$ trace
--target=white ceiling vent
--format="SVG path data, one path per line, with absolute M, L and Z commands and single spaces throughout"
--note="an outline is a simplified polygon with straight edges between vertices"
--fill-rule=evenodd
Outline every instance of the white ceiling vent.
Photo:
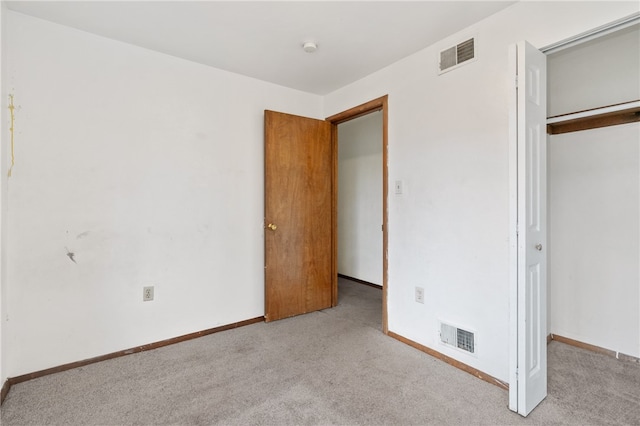
M 439 74 L 446 72 L 458 67 L 460 65 L 475 59 L 475 38 L 471 38 L 456 45 L 446 49 L 440 52 L 439 67 Z
M 440 338 L 442 343 L 475 355 L 476 348 L 475 333 L 465 330 L 456 327 L 445 323 L 441 323 L 440 332 Z

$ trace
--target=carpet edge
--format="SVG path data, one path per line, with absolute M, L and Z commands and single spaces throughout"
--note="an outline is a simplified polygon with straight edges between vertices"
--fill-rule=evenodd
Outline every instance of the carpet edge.
M 9 377 L 5 382 L 0 393 L 0 404 L 2 404 L 7 396 L 12 385 L 20 383 L 48 375 L 57 373 L 99 362 L 145 351 L 151 350 L 170 345 L 201 337 L 215 333 L 233 329 L 253 324 L 260 322 L 264 322 L 264 315 L 246 320 L 183 335 L 127 349 L 79 361 L 73 362 L 50 368 L 14 377 Z

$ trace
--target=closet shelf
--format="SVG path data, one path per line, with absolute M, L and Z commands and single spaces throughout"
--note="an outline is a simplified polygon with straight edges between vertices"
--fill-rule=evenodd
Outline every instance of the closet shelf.
M 640 121 L 640 100 L 571 113 L 547 118 L 547 134 L 558 134 L 597 128 L 629 123 Z

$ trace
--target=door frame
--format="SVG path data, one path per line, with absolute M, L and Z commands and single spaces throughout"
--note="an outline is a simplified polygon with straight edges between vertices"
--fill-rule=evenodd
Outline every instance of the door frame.
M 332 125 L 332 135 L 331 139 L 333 156 L 333 174 L 332 179 L 333 185 L 332 202 L 333 206 L 332 229 L 332 254 L 333 258 L 332 265 L 332 275 L 334 279 L 332 298 L 332 305 L 336 306 L 338 299 L 337 272 L 337 235 L 338 229 L 337 225 L 338 179 L 338 125 L 373 112 L 382 111 L 383 122 L 382 137 L 383 177 L 383 221 L 382 225 L 383 239 L 383 274 L 382 297 L 382 329 L 384 334 L 388 334 L 388 316 L 387 305 L 388 283 L 388 94 L 326 118 Z

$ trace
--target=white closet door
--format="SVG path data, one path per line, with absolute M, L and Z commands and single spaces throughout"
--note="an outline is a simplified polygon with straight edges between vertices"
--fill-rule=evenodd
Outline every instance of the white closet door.
M 546 159 L 546 56 L 526 42 L 519 42 L 516 47 L 517 65 L 516 139 L 517 158 L 516 162 L 517 190 L 517 260 L 516 273 L 517 287 L 514 301 L 513 292 L 511 303 L 516 305 L 516 340 L 512 339 L 512 345 L 516 345 L 515 352 L 515 387 L 512 379 L 510 388 L 510 408 L 525 417 L 547 396 L 547 349 L 546 345 L 547 329 L 547 298 L 546 294 L 547 276 Z

